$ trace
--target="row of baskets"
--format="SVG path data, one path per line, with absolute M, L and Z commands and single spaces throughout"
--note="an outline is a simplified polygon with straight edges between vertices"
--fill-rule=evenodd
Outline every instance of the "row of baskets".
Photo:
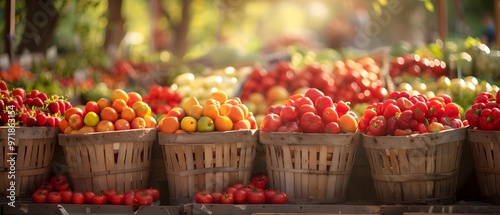
M 265 162 L 271 188 L 287 192 L 291 203 L 338 203 L 345 200 L 350 176 L 358 144 L 362 142 L 368 158 L 377 198 L 382 203 L 414 204 L 423 203 L 438 203 L 447 204 L 455 202 L 459 167 L 464 143 L 470 143 L 481 194 L 489 202 L 500 204 L 500 133 L 479 131 L 464 128 L 413 136 L 389 137 L 366 136 L 359 133 L 333 135 L 329 134 L 270 133 L 251 130 L 205 133 L 161 134 L 155 129 L 146 129 L 88 134 L 63 135 L 51 128 L 34 127 L 16 129 L 15 166 L 15 188 L 17 196 L 28 196 L 50 175 L 52 158 L 56 141 L 63 148 L 74 190 L 98 192 L 109 189 L 120 191 L 147 188 L 153 144 L 159 143 L 163 154 L 170 200 L 190 200 L 199 190 L 222 191 L 229 185 L 250 180 L 258 144 L 262 144 L 265 152 Z M 0 129 L 2 144 L 0 179 L 0 189 L 6 196 L 12 180 L 8 177 L 11 164 L 7 161 L 13 152 L 7 143 L 7 130 Z

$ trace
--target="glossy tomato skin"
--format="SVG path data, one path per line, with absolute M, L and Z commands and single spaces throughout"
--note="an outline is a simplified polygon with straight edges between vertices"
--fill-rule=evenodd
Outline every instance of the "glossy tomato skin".
M 157 201 L 160 197 L 160 191 L 158 189 L 154 188 L 150 188 L 146 190 L 150 191 L 153 198 L 153 201 Z
M 66 203 L 67 204 L 72 203 L 73 199 L 73 195 L 74 195 L 72 191 L 67 190 L 65 191 L 61 191 L 59 192 L 62 198 L 62 203 Z
M 196 203 L 204 204 L 208 204 L 213 203 L 213 197 L 206 191 L 200 191 L 202 192 L 198 192 L 195 196 L 194 199 Z
M 209 195 L 211 195 L 213 199 L 213 203 L 220 203 L 221 199 L 221 196 L 224 195 L 220 192 L 213 192 Z
M 288 201 L 288 195 L 287 197 L 286 193 L 282 192 L 278 192 L 272 196 L 270 201 L 272 205 L 273 204 L 286 204 Z
M 126 193 L 124 197 L 124 199 L 123 204 L 126 205 L 131 206 L 135 205 L 135 193 Z
M 124 198 L 125 198 L 124 194 L 116 194 L 112 196 L 111 195 L 109 202 L 113 205 L 123 205 L 124 203 Z
M 247 198 L 248 194 L 245 190 L 241 189 L 237 190 L 233 193 L 234 198 L 234 202 L 237 204 L 242 204 L 246 203 Z
M 271 198 L 275 193 L 276 195 L 276 191 L 271 189 L 268 189 L 264 191 L 265 201 L 267 203 L 271 203 Z
M 91 203 L 91 204 L 98 205 L 103 205 L 107 203 L 107 199 L 105 195 L 103 194 L 98 194 L 100 195 L 96 195 L 92 198 Z
M 221 196 L 220 203 L 223 204 L 234 204 L 234 197 L 232 193 L 225 193 Z
M 88 193 L 87 191 L 84 195 L 85 204 L 92 204 L 92 199 L 95 195 L 96 194 L 90 191 Z
M 227 189 L 226 187 L 225 193 L 234 194 L 235 191 L 239 189 L 239 188 L 232 187 L 228 187 Z
M 80 192 L 77 192 L 73 194 L 72 203 L 75 204 L 83 204 L 85 203 L 85 199 L 84 194 Z
M 59 193 L 59 192 L 52 191 L 54 192 L 50 192 L 47 196 L 47 203 L 49 203 L 58 204 L 62 202 L 62 197 Z
M 266 200 L 265 195 L 263 190 L 258 188 L 255 188 L 248 192 L 247 197 L 247 202 L 250 204 L 264 204 Z
M 308 133 L 319 133 L 322 131 L 324 124 L 320 116 L 315 114 L 311 112 L 305 112 L 300 119 L 300 127 L 303 132 Z
M 32 201 L 35 203 L 46 203 L 47 201 L 47 197 L 48 193 L 47 192 L 43 192 L 39 191 L 41 192 L 35 192 L 32 196 Z
M 138 192 L 140 193 L 136 193 L 135 200 L 134 200 L 137 205 L 142 206 L 146 206 L 151 205 L 153 201 L 153 197 L 149 194 L 145 192 Z M 209 195 L 211 194 L 206 194 Z

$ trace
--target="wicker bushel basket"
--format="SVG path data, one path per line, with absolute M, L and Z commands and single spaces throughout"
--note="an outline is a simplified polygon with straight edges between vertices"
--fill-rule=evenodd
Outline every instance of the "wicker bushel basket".
M 456 200 L 456 195 L 458 174 L 462 151 L 463 143 L 466 139 L 466 127 L 457 129 L 447 130 L 439 132 L 407 136 L 373 136 L 363 135 L 363 142 L 369 161 L 371 169 L 371 174 L 374 182 L 377 198 L 381 203 L 388 204 L 453 204 Z
M 53 155 L 59 129 L 58 127 L 16 127 L 9 132 L 8 127 L 2 127 L 0 130 L 2 146 L 0 156 L 1 161 L 0 172 L 0 188 L 2 197 L 12 195 L 8 189 L 12 190 L 10 184 L 13 180 L 15 183 L 15 196 L 22 197 L 28 197 L 32 195 L 33 191 L 45 181 L 49 179 Z M 10 148 L 9 141 L 14 141 L 15 145 L 13 148 Z M 11 158 L 16 159 L 12 167 L 10 162 Z M 15 167 L 14 173 L 9 173 L 13 167 Z M 13 136 L 9 134 L 14 134 Z
M 239 182 L 244 183 L 250 181 L 252 174 L 253 163 L 256 155 L 256 147 L 258 140 L 257 130 L 238 130 L 238 131 L 195 133 L 167 134 L 159 133 L 159 143 L 162 147 L 165 161 L 165 167 L 169 189 L 169 199 L 171 204 L 176 204 L 192 202 L 195 195 L 198 191 L 202 190 L 223 192 L 229 186 Z
M 474 166 L 479 188 L 483 201 L 495 204 L 500 204 L 500 131 L 484 131 L 472 129 L 468 129 L 468 141 L 470 145 L 474 161 Z
M 361 135 L 358 133 L 346 134 L 312 134 L 280 132 L 260 132 L 259 141 L 263 144 L 265 151 L 267 169 L 270 185 L 274 189 L 286 192 L 291 203 L 308 203 L 306 204 L 336 203 L 345 201 L 348 184 L 359 139 Z
M 136 129 L 121 131 L 100 132 L 88 134 L 59 134 L 59 143 L 63 148 L 67 163 L 70 177 L 73 182 L 74 190 L 82 192 L 90 191 L 97 192 L 105 191 L 112 188 L 118 192 L 126 192 L 132 189 L 142 189 L 147 188 L 148 183 L 151 159 L 152 145 L 157 138 L 157 129 Z

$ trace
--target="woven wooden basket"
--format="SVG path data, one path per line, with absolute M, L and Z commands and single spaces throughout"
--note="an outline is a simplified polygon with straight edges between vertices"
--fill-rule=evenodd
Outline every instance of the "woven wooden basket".
M 119 192 L 126 192 L 132 189 L 147 189 L 151 159 L 152 145 L 157 138 L 157 129 L 149 129 L 135 129 L 123 131 L 100 132 L 88 134 L 59 134 L 59 144 L 62 146 L 68 167 L 71 180 L 72 178 L 74 190 L 82 192 L 90 191 L 97 192 L 105 191 L 109 189 L 113 189 Z
M 486 202 L 496 204 L 500 204 L 500 131 L 483 131 L 471 129 L 468 129 L 468 141 L 470 145 L 474 161 L 474 166 L 482 199 Z
M 447 130 L 441 132 L 407 136 L 373 136 L 363 135 L 363 144 L 366 150 L 371 169 L 371 174 L 374 182 L 377 198 L 381 203 L 388 204 L 453 204 L 456 200 L 456 192 L 459 167 L 462 151 L 461 153 L 463 143 L 466 139 L 466 128 Z
M 162 147 L 165 160 L 165 167 L 169 189 L 169 199 L 171 204 L 192 202 L 195 195 L 199 190 L 215 191 L 222 192 L 229 186 L 239 182 L 244 183 L 251 180 L 253 164 L 256 152 L 256 147 L 258 140 L 258 135 L 256 130 L 237 130 L 239 131 L 218 132 L 171 134 L 167 134 L 159 133 L 159 143 Z
M 264 146 L 266 158 L 266 163 L 270 186 L 278 190 L 285 191 L 289 198 L 289 202 L 296 203 L 306 203 L 310 204 L 319 203 L 336 203 L 344 201 L 346 197 L 347 188 L 356 152 L 357 145 L 360 137 L 360 133 L 344 134 L 316 134 L 273 132 L 260 132 L 259 142 Z
M 15 127 L 14 136 L 11 136 L 11 142 L 13 137 L 15 141 L 14 151 L 9 148 L 8 140 L 9 134 L 8 127 L 2 127 L 0 130 L 0 136 L 2 144 L 0 156 L 0 192 L 2 196 L 11 196 L 10 192 L 6 190 L 10 188 L 11 179 L 9 179 L 9 173 L 11 166 L 9 162 L 6 161 L 15 156 L 15 174 L 11 174 L 15 176 L 15 196 L 22 197 L 28 197 L 32 195 L 33 191 L 45 181 L 49 179 L 53 155 L 59 129 L 58 127 Z M 18 154 L 9 154 L 13 152 Z

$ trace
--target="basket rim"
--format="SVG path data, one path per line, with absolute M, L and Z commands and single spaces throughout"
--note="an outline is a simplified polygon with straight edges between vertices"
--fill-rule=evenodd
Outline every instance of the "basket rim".
M 58 135 L 59 145 L 65 145 L 72 144 L 71 141 L 78 141 L 78 144 L 86 144 L 82 140 L 88 141 L 93 139 L 96 140 L 101 139 L 101 137 L 105 137 L 107 141 L 103 141 L 99 142 L 95 141 L 89 141 L 93 144 L 102 144 L 120 142 L 152 141 L 154 141 L 157 139 L 157 134 L 158 128 L 143 128 L 141 129 L 135 129 L 115 131 L 95 132 L 91 133 L 79 134 L 63 134 L 61 133 Z M 139 138 L 139 140 L 135 139 L 124 139 L 125 137 L 113 139 L 109 136 L 118 135 L 120 134 L 135 135 Z
M 189 144 L 198 144 L 203 145 L 203 144 L 226 143 L 251 142 L 257 142 L 259 130 L 255 129 L 244 129 L 240 130 L 234 130 L 221 132 L 217 131 L 211 132 L 192 132 L 173 134 L 169 134 L 158 132 L 158 139 L 159 145 Z
M 460 128 L 444 130 L 439 132 L 435 132 L 422 134 L 415 134 L 404 136 L 376 136 L 368 135 L 363 133 L 363 146 L 368 149 L 411 149 L 424 148 L 431 147 L 448 143 L 452 142 L 456 142 L 465 141 L 467 138 L 467 127 L 462 127 Z
M 16 130 L 14 131 L 16 139 L 24 139 L 22 138 L 30 139 L 28 138 L 30 134 L 24 134 L 25 131 L 26 132 L 33 132 L 34 135 L 37 136 L 36 139 L 42 139 L 53 138 L 57 137 L 60 133 L 60 129 L 59 127 L 37 126 L 30 127 L 22 126 L 17 126 L 13 127 Z M 0 126 L 0 139 L 5 138 L 6 138 L 8 134 L 7 130 L 12 127 L 6 126 Z M 23 134 L 20 135 L 20 133 L 23 133 Z
M 357 145 L 361 136 L 361 132 L 335 134 L 323 133 L 282 132 L 259 132 L 259 142 L 264 145 L 343 145 Z M 282 141 L 275 141 L 267 140 L 271 137 L 280 138 Z M 317 141 L 320 140 L 329 140 L 327 141 Z M 338 141 L 340 140 L 346 140 L 344 141 Z M 348 142 L 347 140 L 351 138 Z

